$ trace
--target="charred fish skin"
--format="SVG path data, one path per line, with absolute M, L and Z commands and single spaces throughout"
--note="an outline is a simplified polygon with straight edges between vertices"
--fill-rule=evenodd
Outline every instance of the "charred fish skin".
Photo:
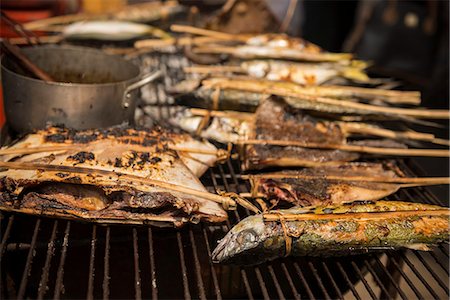
M 200 88 L 195 91 L 188 93 L 180 94 L 175 97 L 175 102 L 179 105 L 207 109 L 231 110 L 247 112 L 254 112 L 260 101 L 268 97 L 267 95 L 249 92 L 224 89 L 219 90 L 207 88 Z
M 317 219 L 311 218 L 303 220 L 267 221 L 264 215 L 256 215 L 248 217 L 233 227 L 219 243 L 212 255 L 214 262 L 241 265 L 254 265 L 285 256 L 332 256 L 351 255 L 385 249 L 411 248 L 425 250 L 429 250 L 427 246 L 449 240 L 449 210 L 440 206 L 394 201 L 378 201 L 376 202 L 357 202 L 345 205 L 299 208 L 278 211 L 281 217 L 285 214 L 316 215 Z M 291 239 L 291 252 L 287 251 L 287 239 Z

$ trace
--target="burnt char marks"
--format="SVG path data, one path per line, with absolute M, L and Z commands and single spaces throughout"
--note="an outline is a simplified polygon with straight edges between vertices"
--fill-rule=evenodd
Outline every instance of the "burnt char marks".
M 155 165 L 161 161 L 163 160 L 159 157 L 157 156 L 149 157 L 152 155 L 148 152 L 144 152 L 130 151 L 123 157 L 121 157 L 115 158 L 114 167 L 132 167 L 137 166 L 141 169 L 145 164 Z
M 73 160 L 77 162 L 78 163 L 83 163 L 87 161 L 91 161 L 95 159 L 95 155 L 91 152 L 80 151 L 80 152 L 68 157 L 67 159 Z
M 138 129 L 122 126 L 117 126 L 98 130 L 87 130 L 79 131 L 62 127 L 50 127 L 43 131 L 44 139 L 46 142 L 61 143 L 65 143 L 86 144 L 97 140 L 106 139 L 115 139 L 121 143 L 126 144 L 140 145 L 142 146 L 149 147 L 154 146 L 162 142 L 168 142 L 172 141 L 170 132 L 159 128 L 151 129 L 153 130 L 143 129 Z

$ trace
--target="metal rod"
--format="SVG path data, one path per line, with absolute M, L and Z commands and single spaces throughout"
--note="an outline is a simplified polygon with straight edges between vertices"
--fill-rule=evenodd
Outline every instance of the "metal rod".
M 47 291 L 47 286 L 51 264 L 52 259 L 54 255 L 55 249 L 55 242 L 57 231 L 58 224 L 58 220 L 54 220 L 53 226 L 49 242 L 48 241 L 46 257 L 41 277 L 39 284 L 38 293 L 37 299 L 40 300 L 44 297 Z
M 265 282 L 264 281 L 259 267 L 254 267 L 254 270 L 260 286 L 262 293 L 263 298 L 267 300 L 270 299 L 266 286 Z
M 278 281 L 274 271 L 272 265 L 269 264 L 268 267 L 269 273 L 274 283 L 277 294 L 279 299 L 286 299 L 286 297 L 284 295 L 280 285 Z
M 198 257 L 198 252 L 194 236 L 192 230 L 191 226 L 189 229 L 189 236 L 193 253 L 195 271 L 197 280 L 197 285 L 200 299 L 206 299 L 205 288 L 203 283 L 201 267 Z
M 36 242 L 38 234 L 40 227 L 41 220 L 42 219 L 38 218 L 35 224 L 35 227 L 33 233 L 31 242 L 31 246 L 28 252 L 27 258 L 20 285 L 19 290 L 17 296 L 18 299 L 24 299 L 26 287 L 27 285 L 29 275 L 30 277 L 33 259 L 35 255 L 35 250 Z
M 294 261 L 293 264 L 299 278 L 305 288 L 307 294 L 309 299 L 316 299 L 309 285 L 306 280 L 302 271 L 298 265 L 298 263 Z
M 330 280 L 334 289 L 335 290 L 337 294 L 339 299 L 343 299 L 343 296 L 335 281 L 334 276 L 331 274 L 327 265 L 328 264 L 323 261 L 321 262 L 323 269 L 324 269 L 326 274 Z
M 414 266 L 407 257 L 403 251 L 400 251 L 399 254 L 401 258 L 405 261 L 408 266 L 413 272 L 415 276 L 416 276 L 429 292 L 432 295 L 433 299 L 439 299 L 439 297 L 434 290 L 428 283 L 427 281 Z
M 58 266 L 56 282 L 55 287 L 53 299 L 60 299 L 60 295 L 62 291 L 63 285 L 64 268 L 67 251 L 68 246 L 69 242 L 69 237 L 71 221 L 67 221 L 66 229 L 65 229 L 62 247 L 60 261 Z
M 222 299 L 221 291 L 217 277 L 216 271 L 213 265 L 211 257 L 211 249 L 210 244 L 208 238 L 207 231 L 204 225 L 202 223 L 202 231 L 207 251 L 208 256 L 208 260 L 210 268 L 210 271 L 214 287 L 214 291 L 217 299 L 220 300 Z
M 350 280 L 346 272 L 339 261 L 336 261 L 336 264 L 339 270 L 343 276 L 348 286 L 357 300 L 361 300 L 361 298 L 359 294 L 356 290 L 354 286 Z
M 1 241 L 0 250 L 0 266 L 2 261 L 3 255 L 6 249 L 7 241 L 9 237 L 11 231 L 12 225 L 14 221 L 14 215 L 13 215 L 9 217 L 7 225 Z
M 311 261 L 308 261 L 308 266 L 311 270 L 313 275 L 317 282 L 324 296 L 324 299 L 331 299 L 324 285 L 323 284 L 322 280 L 318 274 L 317 270 Z
M 284 262 L 281 262 L 281 267 L 287 279 L 289 285 L 291 289 L 293 294 L 293 298 L 297 300 L 300 300 L 300 295 L 295 286 L 291 276 Z
M 435 272 L 429 265 L 419 252 L 415 251 L 413 251 L 413 252 L 420 261 L 425 267 L 427 270 L 432 276 L 438 284 L 445 292 L 448 295 L 446 296 L 450 296 L 449 289 L 439 277 Z
M 134 226 L 132 230 L 133 242 L 133 247 L 134 267 L 134 275 L 135 281 L 134 279 L 135 287 L 135 299 L 140 300 L 142 299 L 141 282 L 140 274 L 139 259 L 138 238 L 137 234 L 137 230 Z
M 96 236 L 97 226 L 94 224 L 92 228 L 91 250 L 90 255 L 89 266 L 88 287 L 86 299 L 90 300 L 94 298 L 93 293 L 93 288 L 95 273 L 94 263 L 95 261 L 95 254 L 97 238 Z
M 153 237 L 153 233 L 151 227 L 149 227 L 148 230 L 149 251 L 150 265 L 150 269 L 151 283 L 150 283 L 152 291 L 152 299 L 154 300 L 158 299 L 158 295 L 157 280 L 155 262 L 154 252 Z
M 103 285 L 102 283 L 103 293 L 103 299 L 109 299 L 109 287 L 110 273 L 109 266 L 110 246 L 110 226 L 107 226 L 106 228 L 105 245 L 104 264 Z
M 402 268 L 399 264 L 394 257 L 396 255 L 395 253 L 390 251 L 388 253 L 392 254 L 388 256 L 393 265 L 398 271 L 404 279 L 408 285 L 412 290 L 414 293 L 418 298 L 419 299 L 424 299 L 423 295 L 419 292 L 415 284 L 413 284 L 409 277 L 408 277 L 402 269 Z
M 372 298 L 373 299 L 377 299 L 376 295 L 375 294 L 368 283 L 364 276 L 362 274 L 360 270 L 354 261 L 353 259 L 351 262 L 352 267 L 353 267 L 354 271 L 355 270 L 362 282 L 369 294 Z
M 382 284 L 385 286 L 387 285 L 387 294 L 381 293 L 380 298 L 382 299 L 390 297 L 395 299 L 397 292 L 403 300 L 407 300 L 408 299 L 404 292 L 399 286 L 400 272 L 393 272 L 393 265 L 388 259 L 386 267 L 383 265 L 378 256 L 374 255 L 370 255 L 375 261 L 378 266 L 383 272 L 386 276 L 381 277 L 383 280 Z M 385 279 L 388 277 L 389 281 Z M 394 286 L 395 290 L 392 288 Z
M 176 234 L 177 235 L 177 239 L 179 251 L 180 262 L 182 273 L 183 288 L 184 296 L 185 299 L 191 299 L 191 295 L 190 295 L 188 279 L 186 266 L 185 264 L 185 260 L 183 246 L 181 235 L 181 234 L 178 230 Z
M 383 284 L 367 259 L 364 259 L 364 264 L 369 271 L 372 276 L 380 289 L 381 289 L 381 294 L 384 295 L 389 295 L 389 294 L 386 288 Z

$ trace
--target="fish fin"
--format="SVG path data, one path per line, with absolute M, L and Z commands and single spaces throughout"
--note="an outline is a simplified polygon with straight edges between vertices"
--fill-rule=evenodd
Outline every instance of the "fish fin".
M 364 71 L 364 70 L 358 67 L 349 66 L 351 67 L 349 67 L 344 68 L 341 72 L 342 76 L 348 79 L 353 80 L 358 82 L 362 82 L 367 83 L 371 81 L 371 79 Z
M 425 251 L 429 251 L 433 250 L 426 244 L 422 243 L 415 243 L 417 244 L 412 244 L 404 246 L 406 248 L 413 250 Z

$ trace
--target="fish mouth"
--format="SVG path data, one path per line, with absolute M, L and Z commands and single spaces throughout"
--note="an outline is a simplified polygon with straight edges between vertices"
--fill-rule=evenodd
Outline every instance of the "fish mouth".
M 225 255 L 225 253 L 224 252 L 227 244 L 225 238 L 224 238 L 220 240 L 219 239 L 218 244 L 211 254 L 211 258 L 213 263 L 219 263 L 223 261 L 224 261 Z

